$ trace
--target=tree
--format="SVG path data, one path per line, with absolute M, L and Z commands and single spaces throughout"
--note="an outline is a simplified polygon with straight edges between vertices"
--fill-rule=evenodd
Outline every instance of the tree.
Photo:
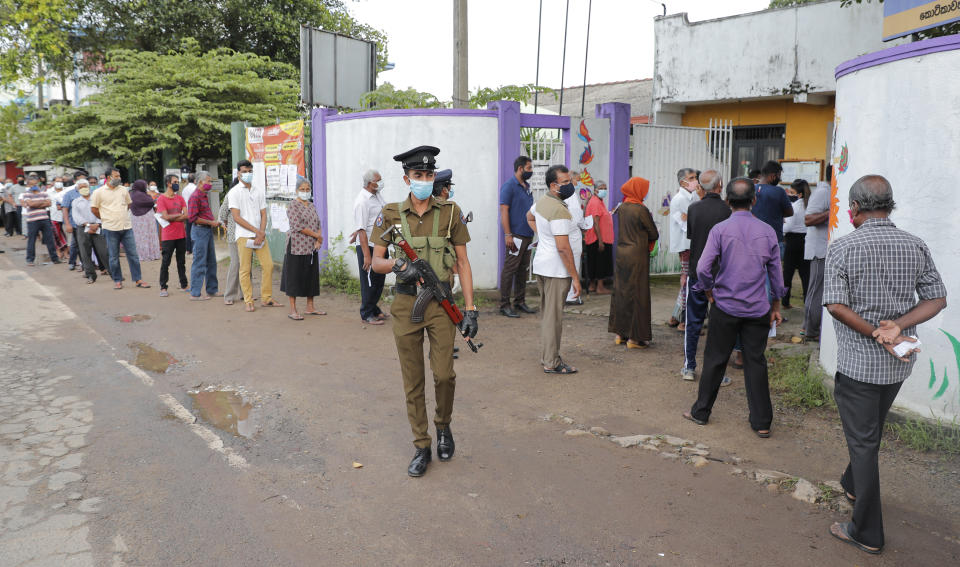
M 365 93 L 361 98 L 361 110 L 408 108 L 441 108 L 448 107 L 450 103 L 441 101 L 434 95 L 411 88 L 404 90 L 397 90 L 391 83 L 384 83 L 375 90 Z M 528 84 L 526 85 L 509 85 L 496 88 L 479 88 L 470 94 L 469 100 L 471 108 L 486 108 L 488 103 L 497 100 L 511 100 L 527 104 L 535 92 L 553 92 L 550 88 Z
M 527 104 L 535 93 L 551 93 L 554 91 L 547 87 L 530 84 L 524 85 L 512 85 L 502 86 L 495 89 L 487 88 L 479 88 L 470 95 L 470 103 L 473 108 L 486 108 L 488 103 L 498 100 L 511 100 Z
M 176 149 L 185 162 L 227 158 L 230 154 L 230 123 L 239 119 L 262 125 L 296 119 L 299 88 L 297 69 L 288 64 L 273 62 L 269 58 L 222 48 L 203 53 L 196 40 L 187 39 L 179 50 L 164 54 L 129 50 L 117 50 L 107 55 L 106 64 L 112 71 L 103 75 L 100 85 L 102 91 L 87 98 L 89 104 L 78 108 L 52 108 L 30 125 L 30 135 L 20 157 L 34 162 L 49 161 L 64 165 L 78 165 L 95 158 L 110 158 L 119 162 L 157 164 L 160 150 Z
M 51 71 L 61 78 L 72 65 L 72 53 L 70 45 L 70 27 L 78 13 L 77 4 L 72 0 L 0 0 L 0 83 L 11 84 L 27 81 L 41 89 L 40 96 L 42 102 L 42 83 Z
M 18 150 L 24 144 L 25 134 L 23 125 L 34 112 L 35 108 L 32 103 L 19 104 L 14 102 L 0 108 L 0 160 L 13 160 Z

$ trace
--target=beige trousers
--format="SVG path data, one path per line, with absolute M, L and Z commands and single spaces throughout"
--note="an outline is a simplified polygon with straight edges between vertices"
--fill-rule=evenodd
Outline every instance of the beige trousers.
M 541 338 L 542 348 L 541 363 L 546 368 L 555 368 L 562 362 L 559 353 L 562 334 L 562 323 L 564 303 L 572 281 L 570 277 L 563 278 L 549 277 L 537 275 L 541 304 Z

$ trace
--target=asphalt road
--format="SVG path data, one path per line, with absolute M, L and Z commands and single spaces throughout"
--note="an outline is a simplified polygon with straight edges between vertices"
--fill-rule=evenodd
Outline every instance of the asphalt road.
M 812 456 L 802 454 L 802 432 L 775 429 L 771 441 L 751 436 L 743 415 L 745 402 L 734 386 L 722 396 L 714 425 L 702 429 L 677 419 L 696 386 L 677 383 L 678 341 L 659 328 L 656 347 L 642 353 L 613 350 L 602 319 L 585 315 L 567 317 L 565 351 L 582 372 L 571 377 L 548 377 L 537 371 L 537 320 L 509 321 L 486 312 L 481 316 L 481 354 L 461 353 L 453 425 L 458 454 L 449 463 L 434 462 L 424 478 L 410 479 L 404 472 L 413 452 L 391 329 L 360 325 L 354 299 L 327 294 L 317 300 L 330 315 L 290 322 L 283 308 L 262 308 L 251 314 L 218 301 L 190 302 L 184 294 L 157 297 L 157 261 L 145 265 L 145 277 L 155 288 L 114 291 L 105 277 L 93 286 L 61 266 L 23 267 L 22 257 L 8 252 L 0 264 L 0 565 L 541 565 L 797 565 L 956 565 L 960 560 L 958 521 L 932 495 L 886 475 L 884 488 L 899 494 L 886 500 L 888 547 L 880 558 L 869 557 L 830 538 L 826 528 L 844 515 L 774 492 L 737 470 L 793 467 L 810 479 L 839 476 L 844 448 L 832 436 Z M 656 451 L 621 447 L 598 435 L 566 435 L 567 430 L 600 426 L 615 434 L 670 434 L 708 445 L 713 460 L 701 468 Z M 246 403 L 213 400 L 214 410 L 247 418 L 222 429 L 207 420 L 187 392 L 208 388 L 242 390 Z

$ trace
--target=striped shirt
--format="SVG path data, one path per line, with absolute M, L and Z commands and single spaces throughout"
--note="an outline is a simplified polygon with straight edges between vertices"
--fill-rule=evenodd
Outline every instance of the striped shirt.
M 198 219 L 212 220 L 216 220 L 209 205 L 208 192 L 201 190 L 196 190 L 190 197 L 188 203 L 188 219 L 190 223 L 196 224 Z
M 946 289 L 934 264 L 931 253 L 923 240 L 899 229 L 888 218 L 869 218 L 853 232 L 839 238 L 827 248 L 822 305 L 845 304 L 872 326 L 878 326 L 881 320 L 894 320 L 913 309 L 919 301 L 946 297 Z M 897 359 L 871 337 L 867 337 L 834 319 L 838 345 L 838 372 L 861 382 L 884 385 L 903 382 L 911 374 L 917 354 L 912 354 L 908 363 Z M 916 327 L 903 328 L 901 334 L 907 336 L 916 335 Z
M 30 191 L 23 194 L 21 198 L 22 205 L 25 209 L 25 215 L 27 222 L 46 220 L 50 219 L 48 206 L 32 206 L 33 203 L 39 204 L 51 198 L 43 191 Z

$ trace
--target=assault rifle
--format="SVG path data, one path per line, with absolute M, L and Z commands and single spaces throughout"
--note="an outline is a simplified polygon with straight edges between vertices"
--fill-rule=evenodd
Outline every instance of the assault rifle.
M 459 329 L 463 338 L 471 350 L 476 353 L 483 343 L 474 343 L 461 326 L 464 316 L 455 303 L 453 296 L 448 286 L 442 284 L 430 264 L 418 257 L 397 227 L 393 226 L 383 237 L 401 249 L 410 261 L 410 265 L 418 269 L 422 277 L 411 315 L 411 323 L 422 323 L 424 316 L 424 312 L 428 303 L 433 300 L 437 300 L 450 319 Z

